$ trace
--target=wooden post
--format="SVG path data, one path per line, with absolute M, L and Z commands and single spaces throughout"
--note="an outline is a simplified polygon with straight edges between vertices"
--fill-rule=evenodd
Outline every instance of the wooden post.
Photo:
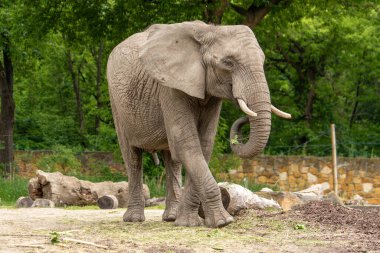
M 335 124 L 331 124 L 331 133 L 332 151 L 333 171 L 334 175 L 333 181 L 334 185 L 334 191 L 337 196 L 338 194 L 338 177 L 337 164 L 337 160 L 336 143 L 335 128 Z

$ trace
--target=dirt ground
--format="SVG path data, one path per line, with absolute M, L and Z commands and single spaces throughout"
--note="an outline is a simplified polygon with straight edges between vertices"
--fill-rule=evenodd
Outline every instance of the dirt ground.
M 268 210 L 254 210 L 246 211 L 236 218 L 236 222 L 222 229 L 176 227 L 171 223 L 161 222 L 161 216 L 164 210 L 145 210 L 146 221 L 142 223 L 126 223 L 122 221 L 123 209 L 112 210 L 86 209 L 73 210 L 57 208 L 49 209 L 0 209 L 0 252 L 175 252 L 324 252 L 380 252 L 380 209 L 362 211 L 320 202 L 307 205 L 286 213 Z M 71 239 L 94 243 L 99 246 L 83 244 L 70 241 Z M 51 241 L 56 239 L 62 242 L 52 244 Z

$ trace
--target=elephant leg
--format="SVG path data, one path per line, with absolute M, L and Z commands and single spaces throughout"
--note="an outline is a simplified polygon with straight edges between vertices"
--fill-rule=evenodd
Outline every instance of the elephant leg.
M 178 91 L 171 90 L 170 97 L 162 97 L 161 102 L 169 144 L 172 156 L 186 167 L 186 183 L 184 196 L 181 201 L 176 222 L 179 225 L 194 225 L 188 222 L 184 224 L 179 223 L 182 220 L 182 215 L 188 215 L 187 220 L 192 220 L 191 215 L 198 217 L 198 208 L 193 208 L 192 204 L 201 202 L 205 212 L 205 222 L 208 227 L 222 227 L 232 222 L 233 218 L 227 213 L 222 204 L 220 190 L 215 180 L 210 171 L 202 149 L 198 128 L 198 120 L 200 115 L 196 113 L 201 111 L 198 101 L 191 101 L 187 95 Z M 198 201 L 193 200 L 196 197 Z M 190 200 L 190 206 L 187 200 Z
M 145 201 L 143 191 L 143 180 L 142 176 L 143 168 L 143 160 L 142 158 L 143 152 L 140 148 L 130 147 L 127 150 L 127 161 L 125 161 L 127 166 L 128 176 L 128 187 L 129 193 L 128 206 L 127 210 L 123 216 L 123 220 L 127 222 L 140 222 L 145 220 L 144 211 Z
M 173 161 L 170 152 L 171 151 L 163 151 L 164 162 L 166 174 L 166 207 L 162 218 L 164 222 L 165 221 L 175 221 L 177 216 L 177 211 L 180 200 L 181 193 L 182 177 L 181 173 L 182 165 L 180 162 Z
M 111 104 L 113 116 L 117 134 L 118 140 L 122 155 L 124 163 L 125 164 L 128 176 L 128 187 L 129 193 L 128 206 L 127 210 L 123 216 L 123 220 L 129 222 L 136 222 L 145 220 L 144 212 L 145 202 L 143 191 L 142 168 L 142 150 L 134 147 L 131 147 L 127 141 L 125 129 L 122 124 L 120 115 L 118 112 L 118 108 L 115 103 L 111 92 Z
M 199 197 L 194 188 L 191 181 L 190 177 L 186 176 L 185 182 L 185 186 L 180 204 L 178 208 L 177 217 L 175 221 L 175 226 L 188 226 L 192 227 L 197 226 L 201 226 L 203 223 L 202 218 L 198 216 L 198 211 L 200 204 Z
M 198 130 L 201 145 L 203 154 L 205 159 L 208 164 L 210 161 L 214 144 L 215 137 L 216 135 L 219 118 L 222 104 L 222 100 L 213 96 L 204 107 L 200 114 L 199 122 L 200 122 Z
M 208 164 L 210 160 L 211 156 L 216 132 L 217 128 L 220 111 L 221 107 L 221 100 L 217 98 L 211 98 L 205 107 L 201 112 L 200 117 L 200 124 L 198 129 L 199 137 L 204 158 Z M 185 189 L 183 195 L 183 199 L 182 204 L 180 207 L 180 213 L 183 215 L 179 215 L 176 221 L 176 225 L 184 225 L 197 226 L 202 224 L 202 219 L 198 216 L 198 211 L 200 204 L 199 196 L 196 193 L 192 185 L 190 177 L 186 177 L 186 184 Z M 192 210 L 189 212 L 185 213 L 184 210 Z
M 184 162 L 186 169 L 189 183 L 185 187 L 185 193 L 179 208 L 178 217 L 175 224 L 183 225 L 176 222 L 182 215 L 181 211 L 183 211 L 185 215 L 188 215 L 187 220 L 195 223 L 195 212 L 198 218 L 199 201 L 201 201 L 205 216 L 205 224 L 209 227 L 222 227 L 227 225 L 234 221 L 232 217 L 224 208 L 222 203 L 220 190 L 215 180 L 210 171 L 206 161 L 203 156 L 195 156 L 192 154 L 188 154 L 184 158 Z M 189 205 L 188 199 L 192 205 Z M 197 206 L 193 204 L 197 202 Z

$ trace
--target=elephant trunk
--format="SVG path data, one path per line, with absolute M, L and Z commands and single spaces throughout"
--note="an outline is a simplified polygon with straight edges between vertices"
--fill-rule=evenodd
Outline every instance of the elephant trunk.
M 234 96 L 238 101 L 240 106 L 247 116 L 239 119 L 235 122 L 231 128 L 230 134 L 231 144 L 231 148 L 234 153 L 240 157 L 245 158 L 250 158 L 262 152 L 266 145 L 269 137 L 271 126 L 271 106 L 270 95 L 265 76 L 263 71 L 244 71 L 245 73 L 233 77 L 233 90 Z M 244 144 L 241 131 L 243 125 L 249 122 L 250 128 L 249 139 Z

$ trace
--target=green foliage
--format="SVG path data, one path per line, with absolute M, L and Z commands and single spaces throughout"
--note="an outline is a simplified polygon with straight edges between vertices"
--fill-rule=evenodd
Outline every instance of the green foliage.
M 242 159 L 241 159 L 235 155 L 231 154 L 232 155 L 224 155 L 219 153 L 213 155 L 209 164 L 210 169 L 213 174 L 215 175 L 219 173 L 225 173 L 231 170 L 236 169 L 240 167 L 242 163 Z
M 61 242 L 60 238 L 60 234 L 58 232 L 54 231 L 50 233 L 50 241 L 52 245 L 53 243 L 53 245 L 58 243 Z
M 0 35 L 10 39 L 14 69 L 14 92 L 16 107 L 15 132 L 14 136 L 15 148 L 23 150 L 54 149 L 53 154 L 39 161 L 40 169 L 68 171 L 74 174 L 78 173 L 79 165 L 76 155 L 78 150 L 112 151 L 120 162 L 121 156 L 114 127 L 109 101 L 106 78 L 107 57 L 115 45 L 134 33 L 139 32 L 154 23 L 171 23 L 189 20 L 214 20 L 209 13 L 221 12 L 221 23 L 227 25 L 244 23 L 246 18 L 233 9 L 230 4 L 221 10 L 224 1 L 137 1 L 108 0 L 86 1 L 67 0 L 49 1 L 15 1 L 4 0 L 0 4 Z M 244 8 L 270 6 L 271 10 L 254 31 L 259 42 L 266 55 L 265 69 L 273 104 L 292 115 L 294 119 L 286 121 L 273 115 L 271 135 L 265 153 L 272 155 L 312 155 L 325 156 L 331 153 L 329 123 L 336 123 L 338 155 L 380 157 L 380 105 L 379 101 L 380 37 L 380 6 L 378 1 L 338 1 L 284 0 L 278 5 L 271 5 L 269 0 L 236 0 L 227 2 Z M 230 144 L 236 143 L 237 139 L 230 140 L 229 129 L 233 122 L 244 114 L 233 102 L 224 101 L 210 165 L 213 173 L 226 172 L 241 165 L 232 159 L 225 162 L 220 154 L 231 153 Z M 144 180 L 157 188 L 157 192 L 162 192 L 164 172 L 162 166 L 155 166 L 150 155 L 145 155 L 144 160 Z M 96 180 L 106 179 L 125 180 L 125 176 L 114 172 L 104 164 L 94 165 L 95 175 L 90 175 Z M 78 83 L 80 105 L 73 87 L 75 77 Z M 81 127 L 78 109 L 83 112 L 83 123 Z M 74 69 L 68 68 L 70 59 Z M 307 113 L 308 102 L 312 105 Z M 0 49 L 4 46 L 0 40 Z
M 128 181 L 128 176 L 127 178 L 126 172 L 124 173 L 117 171 L 112 170 L 109 165 L 105 162 L 97 159 L 90 159 L 88 163 L 88 166 L 87 173 L 81 173 L 77 175 L 78 178 L 83 180 L 87 180 L 92 182 L 113 181 L 113 182 Z
M 305 230 L 306 228 L 307 227 L 303 224 L 297 224 L 295 225 L 294 226 L 294 230 Z
M 24 196 L 28 196 L 28 180 L 22 178 L 16 177 L 13 179 L 4 179 L 0 176 L 0 206 L 9 206 L 14 205 L 14 204 L 19 197 Z
M 143 157 L 144 175 L 144 183 L 149 187 L 151 196 L 155 197 L 160 196 L 165 196 L 166 188 L 166 177 L 165 170 L 163 164 L 163 160 L 159 153 L 158 155 L 160 160 L 160 165 L 158 166 L 155 165 L 151 154 L 146 153 Z
M 46 172 L 52 172 L 59 171 L 66 174 L 69 172 L 73 175 L 77 175 L 81 167 L 81 163 L 76 156 L 74 150 L 61 145 L 53 146 L 52 154 L 44 156 L 38 161 L 37 166 L 42 170 Z

